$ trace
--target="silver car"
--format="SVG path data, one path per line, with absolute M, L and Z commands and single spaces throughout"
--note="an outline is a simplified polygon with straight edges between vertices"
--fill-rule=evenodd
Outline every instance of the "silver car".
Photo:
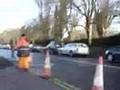
M 69 43 L 67 44 L 61 48 L 58 48 L 58 53 L 59 55 L 64 54 L 66 54 L 72 56 L 76 54 L 83 55 L 89 55 L 89 48 L 86 44 L 82 43 Z

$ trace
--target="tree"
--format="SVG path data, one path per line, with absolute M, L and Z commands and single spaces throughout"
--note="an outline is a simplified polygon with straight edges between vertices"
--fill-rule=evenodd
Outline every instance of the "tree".
M 42 20 L 43 18 L 43 0 L 35 0 L 36 3 L 39 9 L 39 19 Z
M 96 2 L 95 11 L 94 21 L 96 25 L 96 29 L 98 33 L 99 37 L 103 37 L 104 35 L 104 33 L 106 30 L 111 24 L 114 18 L 119 16 L 120 13 L 117 12 L 120 12 L 120 0 L 113 0 L 115 1 L 111 0 L 101 0 Z
M 116 9 L 117 11 L 120 10 L 120 0 L 113 0 L 115 1 L 111 0 L 79 0 L 80 4 L 78 5 L 74 2 L 73 1 L 73 5 L 85 19 L 85 28 L 88 40 L 88 43 L 91 44 L 92 42 L 92 29 L 90 27 L 94 25 L 96 26 L 96 30 L 98 33 L 98 35 L 100 38 L 103 37 L 104 31 L 106 29 L 110 26 L 113 19 L 117 16 L 119 16 L 115 14 Z
M 62 36 L 62 32 L 59 25 L 60 25 L 59 17 L 59 13 L 58 6 L 55 7 L 54 17 L 54 21 L 53 32 L 52 30 L 53 34 L 53 38 L 56 40 L 59 40 L 59 42 Z
M 45 1 L 41 0 L 35 0 L 35 1 L 37 4 L 40 11 L 39 16 L 39 24 L 37 24 L 37 26 L 39 30 L 39 32 L 40 36 L 42 32 L 43 35 L 41 36 L 45 38 L 43 39 L 48 39 L 49 37 L 50 23 L 50 9 L 51 11 L 50 5 L 51 1 L 50 3 L 49 0 L 43 0 Z
M 96 0 L 79 0 L 80 4 L 81 5 L 77 5 L 74 1 L 73 4 L 73 5 L 79 12 L 83 17 L 81 18 L 85 18 L 85 28 L 88 40 L 88 43 L 91 44 L 92 43 L 91 40 L 91 32 L 92 32 L 90 28 L 90 26 L 92 22 L 94 13 L 94 9 L 95 5 L 94 5 Z
M 62 37 L 63 30 L 66 28 L 67 24 L 67 7 L 70 1 L 71 0 L 59 0 L 60 5 L 58 7 L 57 5 L 55 6 L 54 19 L 54 25 L 53 29 L 54 37 L 55 40 L 61 41 Z

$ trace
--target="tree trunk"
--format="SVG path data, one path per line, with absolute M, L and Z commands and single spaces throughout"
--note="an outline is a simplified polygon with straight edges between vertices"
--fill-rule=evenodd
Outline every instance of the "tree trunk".
M 85 28 L 86 26 L 86 31 L 88 42 L 89 45 L 93 44 L 92 43 L 92 29 L 90 29 L 90 22 L 89 17 L 86 17 L 86 24 Z

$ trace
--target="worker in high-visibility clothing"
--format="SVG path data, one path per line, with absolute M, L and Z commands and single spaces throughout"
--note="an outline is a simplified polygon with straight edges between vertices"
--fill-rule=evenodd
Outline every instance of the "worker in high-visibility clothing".
M 26 71 L 30 68 L 31 62 L 30 52 L 28 47 L 29 43 L 29 42 L 25 34 L 20 35 L 22 36 L 17 40 L 16 46 L 17 50 L 17 55 L 19 59 L 18 62 L 18 68 L 22 69 Z

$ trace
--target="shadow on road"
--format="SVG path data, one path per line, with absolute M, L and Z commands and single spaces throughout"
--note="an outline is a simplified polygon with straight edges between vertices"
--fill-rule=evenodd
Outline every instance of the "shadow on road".
M 0 57 L 0 69 L 3 69 L 10 66 L 13 66 L 13 63 L 4 58 Z

